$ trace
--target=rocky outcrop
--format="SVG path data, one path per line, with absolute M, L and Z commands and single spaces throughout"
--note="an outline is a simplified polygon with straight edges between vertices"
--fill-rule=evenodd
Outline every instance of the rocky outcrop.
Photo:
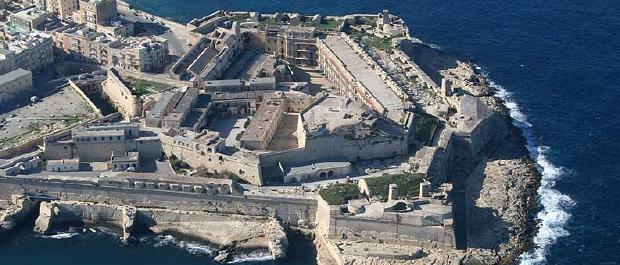
M 33 201 L 25 197 L 17 196 L 12 199 L 12 204 L 5 210 L 0 213 L 0 234 L 6 232 L 13 230 L 18 224 L 20 222 L 29 215 L 32 209 L 36 207 L 36 202 Z
M 260 249 L 269 251 L 274 260 L 286 258 L 286 251 L 288 247 L 288 241 L 284 229 L 276 219 L 267 217 L 260 217 L 187 211 L 180 211 L 156 209 L 138 209 L 139 221 L 145 224 L 155 233 L 169 233 L 180 234 L 191 237 L 218 248 L 214 259 L 219 262 L 227 262 L 231 260 L 235 253 Z
M 51 233 L 52 229 L 52 221 L 53 217 L 59 214 L 59 210 L 57 206 L 56 206 L 54 202 L 41 202 L 39 209 L 39 215 L 35 222 L 34 231 L 43 234 L 47 234 Z
M 129 243 L 137 225 L 144 226 L 157 233 L 174 233 L 179 234 L 202 241 L 219 249 L 215 256 L 216 260 L 222 262 L 230 262 L 236 252 L 260 249 L 270 252 L 274 260 L 286 258 L 286 251 L 288 247 L 288 242 L 285 230 L 276 219 L 268 217 L 257 217 L 238 215 L 206 213 L 206 212 L 142 208 L 86 202 L 66 201 L 42 202 L 34 230 L 43 234 L 49 234 L 56 228 L 68 225 L 77 225 L 93 223 L 104 223 L 117 226 L 122 229 L 121 242 Z

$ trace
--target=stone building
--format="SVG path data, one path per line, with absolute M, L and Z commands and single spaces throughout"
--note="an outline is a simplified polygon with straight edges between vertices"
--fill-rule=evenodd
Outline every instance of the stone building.
M 79 10 L 75 13 L 74 18 L 76 22 L 85 23 L 89 28 L 96 29 L 100 26 L 107 26 L 111 25 L 113 19 L 118 17 L 117 5 L 116 0 L 80 0 L 79 5 Z
M 273 54 L 277 58 L 287 60 L 289 63 L 297 65 L 316 65 L 317 54 L 316 41 L 316 29 L 312 27 L 290 26 L 281 26 L 279 27 L 267 27 L 263 30 L 248 33 L 250 37 L 250 42 L 252 46 L 268 54 Z
M 51 36 L 38 32 L 31 32 L 23 34 L 8 35 L 8 40 L 0 44 L 0 75 L 14 70 L 20 68 L 36 73 L 40 72 L 45 68 L 54 62 L 53 48 L 53 44 Z
M 395 83 L 388 81 L 389 77 L 381 72 L 378 65 L 368 65 L 369 60 L 373 64 L 372 59 L 344 33 L 342 36 L 329 36 L 323 40 L 319 40 L 318 45 L 319 57 L 318 62 L 319 66 L 328 79 L 337 89 L 341 94 L 360 101 L 382 115 L 384 115 L 396 123 L 403 124 L 408 117 L 405 104 L 401 98 L 400 89 Z
M 32 89 L 32 74 L 30 71 L 24 70 L 20 68 L 3 75 L 0 75 L 0 108 L 5 104 L 17 97 L 25 94 Z
M 47 13 L 38 9 L 37 7 L 33 7 L 20 11 L 10 15 L 9 19 L 11 32 L 16 33 L 26 33 L 37 30 L 47 19 Z
M 67 20 L 71 18 L 73 13 L 79 9 L 79 0 L 45 0 L 45 7 L 47 12 L 63 20 Z
M 265 99 L 264 101 L 258 109 L 252 121 L 242 136 L 240 140 L 242 147 L 251 150 L 266 150 L 273 137 L 275 134 L 282 117 L 287 109 L 285 102 L 280 99 Z
M 108 163 L 108 170 L 117 171 L 140 172 L 140 163 L 139 152 L 128 152 L 125 154 L 120 156 L 116 155 L 113 155 Z
M 82 27 L 83 28 L 71 28 L 54 33 L 56 47 L 75 60 L 91 61 L 107 66 L 112 66 L 120 69 L 127 70 L 145 72 L 150 72 L 165 68 L 168 62 L 169 53 L 167 40 L 155 37 L 140 37 L 118 38 Z
M 117 124 L 109 124 L 97 125 L 75 129 L 72 133 L 71 140 L 45 139 L 43 149 L 43 158 L 47 160 L 73 159 L 78 158 L 83 162 L 106 162 L 110 161 L 114 154 L 126 154 L 129 152 L 137 152 L 141 161 L 151 161 L 161 158 L 163 151 L 159 136 L 140 130 L 139 124 L 131 123 L 119 123 Z
M 79 158 L 77 159 L 68 159 L 52 160 L 48 160 L 46 164 L 46 171 L 51 172 L 75 172 L 80 170 L 80 162 Z

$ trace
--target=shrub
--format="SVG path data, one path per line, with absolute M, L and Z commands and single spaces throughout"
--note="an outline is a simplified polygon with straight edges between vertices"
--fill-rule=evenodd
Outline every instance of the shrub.
M 358 199 L 362 195 L 357 185 L 356 184 L 346 183 L 342 184 L 334 184 L 321 189 L 318 194 L 330 205 L 337 205 L 346 204 L 348 200 Z
M 368 186 L 370 194 L 367 195 L 377 198 L 383 201 L 387 201 L 388 197 L 389 189 L 389 184 L 394 184 L 398 185 L 399 193 L 399 198 L 413 198 L 419 194 L 419 185 L 423 180 L 423 174 L 404 173 L 406 174 L 391 175 L 385 174 L 379 177 L 375 177 L 367 178 L 365 180 Z
M 418 113 L 417 117 L 415 124 L 415 139 L 420 142 L 425 143 L 425 144 L 431 141 L 434 133 L 437 127 L 439 122 L 438 118 L 435 117 L 429 114 L 423 113 Z

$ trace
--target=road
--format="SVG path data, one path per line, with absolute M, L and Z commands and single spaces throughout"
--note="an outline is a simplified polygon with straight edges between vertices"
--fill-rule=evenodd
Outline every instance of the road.
M 119 12 L 124 19 L 130 21 L 139 23 L 139 26 L 153 33 L 157 36 L 167 39 L 169 44 L 170 54 L 176 56 L 180 56 L 189 51 L 189 47 L 187 45 L 187 41 L 189 33 L 185 25 L 159 17 L 157 17 L 139 10 L 124 11 L 119 9 Z

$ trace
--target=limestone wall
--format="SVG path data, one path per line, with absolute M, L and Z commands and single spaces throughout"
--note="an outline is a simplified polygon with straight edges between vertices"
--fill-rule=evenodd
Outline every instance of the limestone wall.
M 159 190 L 135 189 L 90 185 L 89 184 L 52 182 L 11 177 L 0 177 L 0 200 L 10 199 L 13 194 L 22 194 L 26 193 L 46 196 L 56 199 L 71 201 L 96 202 L 147 208 L 159 208 L 181 210 L 202 211 L 216 213 L 241 214 L 256 216 L 273 216 L 285 223 L 295 225 L 305 222 L 313 222 L 316 215 L 316 201 L 312 199 L 305 199 L 282 197 L 269 197 L 254 195 L 241 196 L 223 195 L 215 195 Z
M 230 156 L 218 153 L 211 148 L 199 144 L 187 146 L 175 142 L 174 138 L 162 134 L 160 137 L 162 142 L 163 149 L 167 156 L 173 155 L 182 160 L 187 162 L 191 166 L 195 168 L 200 167 L 206 168 L 208 172 L 215 173 L 229 172 L 234 174 L 254 185 L 263 185 L 258 157 L 249 153 L 242 156 L 234 154 Z
M 339 136 L 320 136 L 322 137 L 309 138 L 305 140 L 305 148 L 292 149 L 283 151 L 260 154 L 260 161 L 262 166 L 273 166 L 278 164 L 278 162 L 285 163 L 305 163 L 316 160 L 334 158 L 343 158 L 351 162 L 363 160 L 392 157 L 392 156 L 405 154 L 407 151 L 406 139 L 402 138 L 379 138 L 379 137 L 361 140 L 349 140 Z
M 402 244 L 421 245 L 431 242 L 438 242 L 440 246 L 450 248 L 454 246 L 454 234 L 451 225 L 446 226 L 436 225 L 434 221 L 421 216 L 414 218 L 409 217 L 405 218 L 397 213 L 393 213 L 380 219 L 366 218 L 342 215 L 340 212 L 340 206 L 329 205 L 319 197 L 318 199 L 316 220 L 317 224 L 317 233 L 327 238 L 336 239 L 347 239 L 351 240 L 356 239 L 376 241 L 381 240 L 385 242 L 389 242 Z
M 102 91 L 104 95 L 126 118 L 137 117 L 141 116 L 142 108 L 142 100 L 138 97 L 132 94 L 131 90 L 123 83 L 113 70 L 109 70 L 107 75 L 107 79 L 102 83 Z

